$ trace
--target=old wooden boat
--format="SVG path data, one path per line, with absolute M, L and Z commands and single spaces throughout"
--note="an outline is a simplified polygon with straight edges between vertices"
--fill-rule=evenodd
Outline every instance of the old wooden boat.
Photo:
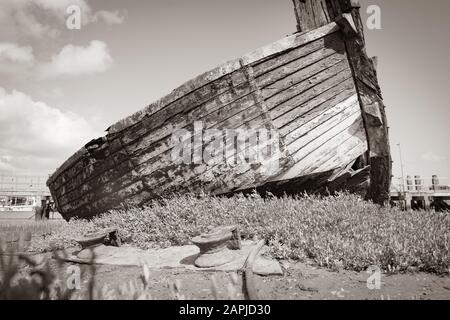
M 88 218 L 104 212 L 125 202 L 140 205 L 172 193 L 207 193 L 221 195 L 257 189 L 275 194 L 328 191 L 344 189 L 362 193 L 377 203 L 383 204 L 388 200 L 391 175 L 391 162 L 386 118 L 374 60 L 367 56 L 358 2 L 342 0 L 294 0 L 298 24 L 297 33 L 220 66 L 188 82 L 153 104 L 110 127 L 104 137 L 92 141 L 65 162 L 47 181 L 58 210 L 65 219 Z M 180 162 L 173 159 L 174 140 L 172 135 L 178 130 L 193 130 L 200 121 L 203 125 L 202 131 L 216 129 L 216 133 L 231 129 L 247 129 L 262 128 L 278 133 L 279 151 L 276 158 L 254 163 L 228 163 Z M 224 147 L 236 146 L 234 141 Z M 186 139 L 195 139 L 195 134 Z

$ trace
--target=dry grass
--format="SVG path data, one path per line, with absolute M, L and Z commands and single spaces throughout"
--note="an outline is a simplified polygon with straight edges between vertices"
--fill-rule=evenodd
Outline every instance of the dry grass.
M 137 279 L 122 284 L 115 288 L 99 285 L 96 280 L 95 256 L 91 261 L 91 265 L 80 269 L 79 280 L 80 288 L 72 286 L 74 279 L 70 278 L 73 274 L 68 271 L 63 259 L 41 259 L 41 261 L 22 255 L 15 256 L 3 255 L 0 248 L 0 300 L 153 300 L 152 291 L 149 284 L 150 274 L 149 268 L 144 265 L 141 273 Z M 172 300 L 185 300 L 180 281 L 176 280 L 174 283 L 170 281 L 163 285 L 169 292 Z M 240 290 L 237 279 L 237 274 L 233 274 L 227 288 L 227 299 L 235 300 Z M 218 299 L 218 287 L 214 277 L 212 275 L 211 284 L 214 299 Z
M 54 231 L 58 230 L 66 224 L 66 222 L 61 220 L 51 221 L 33 221 L 29 220 L 21 221 L 22 220 L 14 221 L 0 221 L 0 235 L 11 233 L 24 233 L 29 232 L 34 235 L 39 235 L 50 234 Z

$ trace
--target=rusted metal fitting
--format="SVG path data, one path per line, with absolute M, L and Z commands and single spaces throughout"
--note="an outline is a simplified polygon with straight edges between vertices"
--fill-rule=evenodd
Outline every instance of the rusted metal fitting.
M 220 266 L 228 263 L 234 260 L 235 256 L 230 249 L 237 250 L 241 249 L 240 235 L 237 226 L 228 226 L 226 227 L 219 227 L 212 230 L 206 234 L 201 235 L 192 239 L 193 243 L 200 248 L 200 253 L 195 261 L 195 265 L 200 268 L 210 268 Z

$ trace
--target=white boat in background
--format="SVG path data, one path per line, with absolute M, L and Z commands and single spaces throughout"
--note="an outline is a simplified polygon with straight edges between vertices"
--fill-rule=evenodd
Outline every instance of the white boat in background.
M 24 205 L 22 206 L 10 206 L 0 207 L 0 215 L 2 211 L 9 212 L 33 212 L 36 205 Z

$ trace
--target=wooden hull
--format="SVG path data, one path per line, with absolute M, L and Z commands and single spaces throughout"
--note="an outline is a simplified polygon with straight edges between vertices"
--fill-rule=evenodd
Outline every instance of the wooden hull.
M 89 218 L 113 208 L 124 202 L 139 205 L 174 192 L 209 193 L 220 195 L 257 188 L 275 193 L 307 191 L 313 192 L 327 188 L 334 190 L 344 186 L 351 186 L 363 191 L 367 188 L 368 168 L 366 159 L 369 150 L 367 130 L 354 75 L 343 35 L 337 23 L 331 23 L 312 31 L 293 35 L 238 59 L 227 63 L 185 84 L 157 102 L 110 127 L 106 136 L 87 145 L 67 161 L 49 179 L 48 184 L 59 211 L 66 220 L 74 217 Z M 276 132 L 279 137 L 279 153 L 275 170 L 260 170 L 262 166 L 270 165 L 270 161 L 254 165 L 242 164 L 230 166 L 226 163 L 204 164 L 181 164 L 173 161 L 173 133 L 178 129 L 193 130 L 196 122 L 201 122 L 205 129 L 255 129 L 262 128 Z

